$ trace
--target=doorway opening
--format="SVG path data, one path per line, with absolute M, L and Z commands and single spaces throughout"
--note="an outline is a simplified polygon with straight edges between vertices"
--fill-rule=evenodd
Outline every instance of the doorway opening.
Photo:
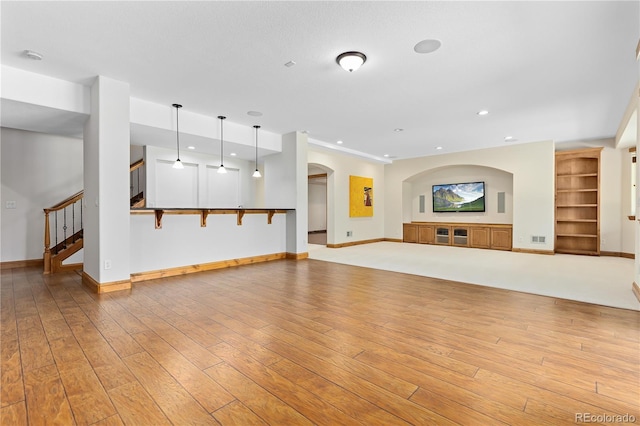
M 308 177 L 308 243 L 314 245 L 318 245 L 327 246 L 327 173 L 320 169 L 314 169 L 310 167 Z

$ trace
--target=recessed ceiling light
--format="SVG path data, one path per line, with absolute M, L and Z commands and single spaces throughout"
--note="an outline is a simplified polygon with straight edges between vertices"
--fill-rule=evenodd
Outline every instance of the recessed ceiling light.
M 390 157 L 389 156 L 389 154 L 384 154 L 383 156 L 386 158 Z
M 401 132 L 405 130 L 401 128 L 400 128 L 396 128 L 395 127 L 394 132 Z
M 343 141 L 341 140 L 339 140 L 335 143 L 339 144 L 343 144 Z
M 195 150 L 195 147 L 193 146 L 188 146 L 187 149 L 191 150 Z
M 30 50 L 24 50 L 24 52 L 23 52 L 26 57 L 33 60 L 41 60 L 43 59 L 43 55 L 37 52 Z
M 518 140 L 512 136 L 507 136 L 504 138 L 505 142 L 515 142 Z
M 230 153 L 230 156 L 234 156 L 238 155 L 234 152 Z
M 444 148 L 441 146 L 439 146 L 434 149 L 438 150 L 442 150 Z
M 483 116 L 489 114 L 489 111 L 487 110 L 481 110 L 477 112 L 477 115 Z
M 426 39 L 417 43 L 414 47 L 414 51 L 417 53 L 424 54 L 431 53 L 439 49 L 442 43 L 438 40 L 434 39 Z
M 295 61 L 288 61 L 288 62 L 284 64 L 287 67 L 292 67 L 297 64 L 296 63 Z
M 249 111 L 248 110 L 247 115 L 255 117 L 259 117 L 263 115 L 264 114 L 258 111 Z

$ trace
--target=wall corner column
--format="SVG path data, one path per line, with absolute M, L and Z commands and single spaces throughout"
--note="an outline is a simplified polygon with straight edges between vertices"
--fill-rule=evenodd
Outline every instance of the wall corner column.
M 640 283 L 640 173 L 638 173 L 636 177 L 636 192 L 635 197 L 636 209 L 635 232 L 635 253 L 634 276 L 634 281 L 632 285 L 632 290 L 635 296 L 640 302 L 640 291 L 637 283 Z M 640 152 L 640 119 L 637 120 L 636 145 L 636 153 Z M 640 115 L 640 90 L 639 88 L 635 94 L 636 104 L 636 114 Z M 636 51 L 636 59 L 638 62 L 638 79 L 640 82 L 640 39 Z
M 84 127 L 84 189 L 85 193 L 83 202 L 84 242 L 84 254 L 83 283 L 98 293 L 131 288 L 130 273 L 130 216 L 129 193 L 130 99 L 129 84 L 98 75 L 91 88 L 91 114 Z

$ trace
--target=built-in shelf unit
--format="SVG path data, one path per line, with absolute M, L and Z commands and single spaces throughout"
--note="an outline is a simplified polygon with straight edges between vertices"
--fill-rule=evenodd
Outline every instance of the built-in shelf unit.
M 600 159 L 602 148 L 590 148 L 578 150 L 556 152 L 556 177 L 555 216 L 556 220 L 555 231 L 555 252 L 562 253 L 596 255 L 600 255 L 600 212 L 599 208 L 600 192 Z

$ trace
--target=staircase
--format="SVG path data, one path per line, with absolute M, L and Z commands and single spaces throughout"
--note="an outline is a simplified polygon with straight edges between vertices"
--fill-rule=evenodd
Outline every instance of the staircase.
M 45 219 L 44 252 L 43 256 L 44 262 L 44 273 L 49 274 L 83 268 L 81 263 L 69 264 L 63 264 L 64 261 L 83 248 L 83 208 L 82 201 L 85 191 L 81 191 L 49 208 L 44 209 Z M 145 184 L 140 181 L 142 173 L 144 179 L 144 161 L 140 160 L 130 165 L 130 208 L 140 208 L 145 206 L 145 201 L 143 188 Z
M 144 182 L 141 183 L 141 173 L 143 180 L 145 176 L 143 167 L 144 165 L 144 160 L 142 159 L 131 164 L 130 169 L 130 208 L 140 208 L 145 207 L 145 201 L 143 187 L 144 189 Z
M 82 200 L 84 195 L 84 191 L 80 191 L 67 199 L 49 208 L 44 209 L 45 219 L 44 252 L 43 256 L 44 260 L 44 273 L 47 274 L 82 268 L 82 264 L 63 265 L 63 261 L 83 248 L 83 222 L 82 217 L 83 211 Z M 51 247 L 52 240 L 54 245 Z

